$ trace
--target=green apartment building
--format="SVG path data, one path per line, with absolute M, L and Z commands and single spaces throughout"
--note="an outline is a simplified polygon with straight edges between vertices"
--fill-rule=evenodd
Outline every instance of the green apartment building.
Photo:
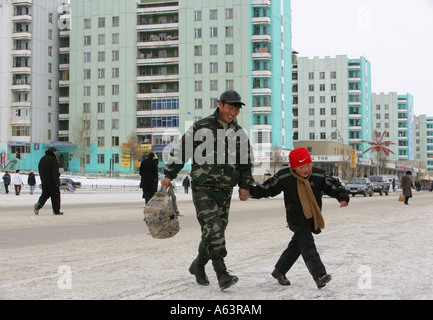
M 237 90 L 246 104 L 238 118 L 239 124 L 248 131 L 259 162 L 271 162 L 272 148 L 291 149 L 293 145 L 292 129 L 291 68 L 291 16 L 290 1 L 248 0 L 202 1 L 70 0 L 70 29 L 61 31 L 61 77 L 64 81 L 60 90 L 60 119 L 59 141 L 55 143 L 63 156 L 61 165 L 68 171 L 103 172 L 130 172 L 133 166 L 124 154 L 131 137 L 137 137 L 143 152 L 154 151 L 163 162 L 163 151 L 179 138 L 193 122 L 215 112 L 220 94 L 227 89 Z

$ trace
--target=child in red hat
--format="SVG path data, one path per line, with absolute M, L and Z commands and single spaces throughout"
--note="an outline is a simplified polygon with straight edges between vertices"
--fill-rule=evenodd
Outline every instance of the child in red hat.
M 275 266 L 272 276 L 282 285 L 290 285 L 290 281 L 286 278 L 286 274 L 301 255 L 318 288 L 322 288 L 331 280 L 331 276 L 327 273 L 318 253 L 314 242 L 313 233 L 318 235 L 325 226 L 324 220 L 321 212 L 322 204 L 322 191 L 340 201 L 340 207 L 347 207 L 349 200 L 349 195 L 339 181 L 331 177 L 323 170 L 312 166 L 312 160 L 307 148 L 298 148 L 291 151 L 289 158 L 290 168 L 284 168 L 260 185 L 250 187 L 250 194 L 252 198 L 273 197 L 283 192 L 286 209 L 286 217 L 289 227 L 294 234 L 286 249 L 282 254 Z

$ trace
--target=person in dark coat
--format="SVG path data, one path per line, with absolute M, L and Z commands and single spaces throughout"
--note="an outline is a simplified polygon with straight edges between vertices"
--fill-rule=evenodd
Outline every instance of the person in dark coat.
M 312 167 L 310 154 L 306 148 L 298 148 L 291 151 L 289 158 L 290 168 L 284 168 L 261 184 L 250 187 L 250 194 L 252 198 L 273 197 L 283 192 L 288 226 L 294 234 L 287 248 L 282 254 L 276 264 L 272 275 L 282 285 L 291 285 L 285 275 L 301 255 L 318 288 L 324 287 L 331 279 L 331 275 L 328 275 L 317 251 L 312 233 L 319 234 L 324 227 L 324 220 L 321 213 L 322 203 L 322 191 L 339 201 L 341 207 L 347 207 L 349 200 L 349 194 L 337 179 L 328 176 L 324 170 Z
M 141 177 L 140 189 L 141 187 L 143 191 L 142 199 L 144 197 L 146 204 L 152 198 L 157 190 L 158 176 L 158 163 L 154 159 L 155 156 L 153 152 L 150 152 L 147 157 L 147 158 L 142 161 L 140 165 L 139 173 Z
M 411 175 L 412 175 L 411 171 L 407 171 L 405 176 L 402 177 L 401 183 L 401 187 L 403 191 L 403 194 L 405 197 L 404 205 L 408 205 L 408 201 L 412 196 L 412 192 L 413 184 L 411 179 Z
M 187 195 L 188 193 L 188 192 L 190 185 L 190 181 L 188 177 L 189 176 L 185 176 L 184 180 L 183 180 L 182 184 L 184 188 L 184 191 Z
M 3 178 L 5 189 L 7 195 L 9 192 L 8 188 L 11 182 L 11 178 L 7 170 L 4 174 L 2 180 Z
M 34 195 L 33 194 L 35 188 L 36 182 L 36 178 L 34 174 L 34 172 L 32 169 L 28 176 L 28 180 L 27 182 L 30 187 L 30 195 Z
M 51 198 L 51 202 L 54 215 L 63 215 L 63 212 L 60 212 L 61 201 L 60 194 L 60 176 L 59 167 L 56 156 L 57 149 L 54 147 L 50 147 L 45 154 L 41 159 L 38 166 L 39 173 L 42 185 L 42 193 L 38 201 L 34 206 L 34 213 L 38 216 L 39 211 L 44 205 L 49 198 Z

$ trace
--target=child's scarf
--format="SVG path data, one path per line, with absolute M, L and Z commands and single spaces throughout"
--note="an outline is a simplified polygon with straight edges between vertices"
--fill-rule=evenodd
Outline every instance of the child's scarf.
M 297 180 L 297 188 L 304 215 L 308 219 L 313 217 L 314 221 L 314 230 L 317 230 L 319 226 L 322 230 L 325 226 L 324 218 L 321 213 L 321 211 L 318 205 L 310 184 L 309 180 L 308 180 L 311 175 L 311 173 L 307 178 L 303 178 L 297 174 L 292 168 L 291 172 Z

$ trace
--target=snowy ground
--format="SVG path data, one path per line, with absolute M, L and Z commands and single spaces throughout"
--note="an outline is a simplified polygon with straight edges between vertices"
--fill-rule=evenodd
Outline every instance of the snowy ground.
M 348 208 L 340 208 L 334 199 L 324 197 L 325 230 L 315 238 L 320 255 L 333 280 L 323 289 L 318 291 L 301 258 L 287 275 L 292 283 L 289 287 L 280 286 L 270 275 L 275 263 L 291 237 L 291 232 L 285 227 L 282 195 L 272 199 L 238 201 L 236 193 L 233 200 L 229 226 L 227 232 L 228 254 L 225 264 L 240 278 L 237 284 L 225 291 L 220 291 L 211 264 L 206 268 L 211 284 L 207 287 L 198 286 L 187 270 L 195 255 L 200 233 L 195 217 L 190 194 L 186 195 L 178 187 L 177 196 L 181 214 L 181 232 L 172 239 L 156 240 L 150 236 L 143 221 L 141 191 L 137 187 L 137 181 L 98 179 L 97 183 L 125 185 L 129 182 L 132 187 L 127 190 L 78 190 L 73 194 L 62 194 L 62 207 L 66 215 L 58 217 L 50 215 L 50 202 L 39 216 L 33 215 L 31 207 L 40 193 L 30 196 L 25 188 L 20 196 L 0 194 L 0 299 L 72 299 L 217 300 L 350 299 L 433 299 L 433 254 L 431 232 L 433 221 L 433 192 L 415 192 L 408 207 L 397 201 L 397 192 L 388 196 L 352 197 Z M 84 184 L 87 178 L 75 178 Z

